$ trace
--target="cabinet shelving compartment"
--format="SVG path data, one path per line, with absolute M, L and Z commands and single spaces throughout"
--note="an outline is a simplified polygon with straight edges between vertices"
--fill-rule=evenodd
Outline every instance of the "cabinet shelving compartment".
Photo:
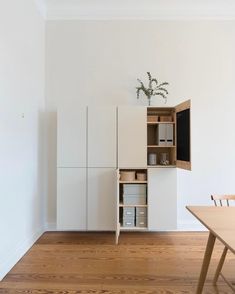
M 116 240 L 117 244 L 120 231 L 142 231 L 148 229 L 148 221 L 147 223 L 148 215 L 148 198 L 147 185 L 148 181 L 147 176 L 147 169 L 137 168 L 131 169 L 118 169 L 117 172 L 117 217 Z M 128 171 L 135 172 L 135 174 L 140 173 L 145 175 L 146 179 L 141 181 L 137 180 L 136 176 L 132 181 L 121 180 L 121 173 Z
M 171 167 L 176 165 L 176 152 L 175 119 L 175 108 L 171 108 L 147 107 L 147 144 L 148 162 L 148 166 L 165 167 Z M 152 153 L 156 154 L 156 163 L 152 165 L 149 161 L 149 154 Z M 167 157 L 166 161 L 162 162 L 162 155 Z M 154 122 L 152 118 L 155 116 L 156 120 Z

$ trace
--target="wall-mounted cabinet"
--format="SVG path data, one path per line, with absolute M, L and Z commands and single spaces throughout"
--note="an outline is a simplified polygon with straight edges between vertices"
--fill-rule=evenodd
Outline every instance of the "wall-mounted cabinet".
M 77 109 L 63 109 L 58 112 L 57 153 L 57 226 L 59 230 L 114 230 L 116 225 L 116 236 L 118 241 L 119 232 L 123 230 L 170 230 L 176 228 L 177 220 L 176 213 L 177 209 L 176 194 L 176 167 L 191 169 L 190 135 L 190 100 L 175 107 L 147 107 L 139 106 L 81 107 Z M 131 172 L 136 175 L 130 180 L 121 178 L 121 173 Z M 115 172 L 118 166 L 118 180 Z

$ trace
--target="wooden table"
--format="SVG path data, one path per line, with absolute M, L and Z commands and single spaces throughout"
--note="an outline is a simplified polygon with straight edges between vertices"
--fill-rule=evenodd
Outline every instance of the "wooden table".
M 207 273 L 216 238 L 217 238 L 230 250 L 235 254 L 235 207 L 224 207 L 202 206 L 185 206 L 209 231 L 209 235 L 205 252 L 203 262 L 199 279 L 196 293 L 198 294 L 202 293 L 203 288 Z

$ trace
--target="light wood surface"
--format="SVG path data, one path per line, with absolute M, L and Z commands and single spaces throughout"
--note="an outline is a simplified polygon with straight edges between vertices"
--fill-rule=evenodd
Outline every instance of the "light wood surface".
M 209 236 L 205 252 L 202 266 L 196 292 L 197 294 L 201 294 L 203 290 L 204 285 L 214 246 L 215 239 L 217 238 L 226 246 L 224 247 L 230 249 L 232 253 L 235 253 L 235 207 L 212 207 L 188 206 L 187 209 L 206 227 L 209 231 Z M 213 280 L 213 284 L 217 283 L 218 276 L 222 268 L 227 251 L 228 250 L 224 249 L 223 253 L 224 257 L 222 262 L 220 258 L 219 266 L 217 267 L 215 276 Z
M 208 233 L 207 232 L 195 233 L 186 232 L 180 233 L 152 233 L 122 232 L 118 247 L 114 243 L 114 233 L 72 233 L 50 232 L 44 234 L 16 265 L 0 284 L 0 294 L 85 294 L 89 293 L 110 294 L 157 294 L 195 294 L 195 289 Z M 212 284 L 214 271 L 209 269 L 208 276 L 204 289 L 206 294 L 231 293 L 230 289 L 221 278 L 215 288 Z M 212 258 L 212 266 L 216 265 L 223 247 L 220 242 L 216 242 Z M 232 274 L 235 263 L 234 256 L 229 254 L 226 259 L 226 275 Z
M 206 228 L 210 231 L 225 245 L 235 254 L 235 207 L 224 207 L 202 206 L 187 206 L 187 208 Z

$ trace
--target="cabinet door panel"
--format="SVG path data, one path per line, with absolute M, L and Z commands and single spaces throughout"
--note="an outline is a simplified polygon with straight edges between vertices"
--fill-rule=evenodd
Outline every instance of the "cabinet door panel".
M 86 167 L 86 117 L 87 107 L 80 107 L 79 109 L 65 108 L 59 110 L 57 116 L 57 167 Z
M 62 230 L 86 230 L 86 168 L 58 168 L 57 171 L 57 229 Z
M 173 230 L 177 228 L 177 176 L 175 168 L 149 168 L 148 171 L 148 220 L 149 230 L 156 231 Z
M 147 163 L 147 111 L 145 107 L 131 106 L 126 106 L 124 107 L 119 107 L 118 110 L 118 164 L 119 168 L 132 167 L 146 167 Z
M 88 107 L 88 167 L 116 167 L 117 163 L 116 144 L 117 135 L 116 128 L 116 106 L 111 107 Z
M 115 169 L 107 168 L 89 168 L 88 171 L 88 230 L 115 230 L 116 216 L 116 184 L 115 186 L 116 178 L 116 173 Z

